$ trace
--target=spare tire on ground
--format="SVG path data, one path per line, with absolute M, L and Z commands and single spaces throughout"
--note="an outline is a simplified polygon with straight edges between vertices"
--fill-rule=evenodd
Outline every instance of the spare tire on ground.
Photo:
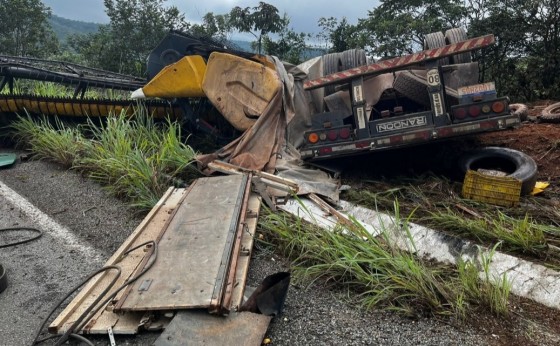
M 513 104 L 509 104 L 509 109 L 512 115 L 516 115 L 519 116 L 520 120 L 523 121 L 527 120 L 528 114 L 528 108 L 526 105 L 519 103 L 515 103 Z
M 488 169 L 506 172 L 508 177 L 512 177 L 521 181 L 521 195 L 529 194 L 533 189 L 536 182 L 537 164 L 531 157 L 524 153 L 513 149 L 498 147 L 485 147 L 468 152 L 460 158 L 459 163 L 462 173 L 465 174 L 469 170 L 477 171 L 479 169 Z
M 560 102 L 559 102 L 551 105 L 550 105 L 544 109 L 543 110 L 539 118 L 542 122 L 559 123 L 560 123 Z

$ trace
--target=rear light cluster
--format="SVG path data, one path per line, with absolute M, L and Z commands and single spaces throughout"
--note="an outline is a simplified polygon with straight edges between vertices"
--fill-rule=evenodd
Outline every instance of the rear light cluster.
M 342 127 L 340 128 L 334 128 L 317 131 L 307 132 L 305 136 L 308 143 L 315 144 L 321 141 L 331 141 L 329 142 L 341 141 L 349 139 L 351 135 L 351 127 Z
M 503 99 L 499 100 L 495 100 L 491 102 L 478 103 L 465 105 L 459 105 L 452 107 L 452 113 L 453 117 L 456 122 L 475 120 L 480 117 L 484 117 L 485 118 L 489 116 L 501 115 L 506 110 L 507 106 L 507 101 Z

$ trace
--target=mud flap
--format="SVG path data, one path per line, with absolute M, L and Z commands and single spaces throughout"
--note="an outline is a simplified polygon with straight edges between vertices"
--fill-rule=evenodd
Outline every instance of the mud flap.
M 267 276 L 245 303 L 241 306 L 240 311 L 247 311 L 255 313 L 259 313 L 268 316 L 276 316 L 280 314 L 283 308 L 290 282 L 290 273 L 286 272 L 280 272 L 278 273 Z

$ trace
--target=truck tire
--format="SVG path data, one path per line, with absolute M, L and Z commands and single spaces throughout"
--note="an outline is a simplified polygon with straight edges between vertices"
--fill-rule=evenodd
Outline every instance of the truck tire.
M 446 41 L 445 37 L 442 32 L 436 32 L 428 34 L 427 34 L 424 39 L 424 50 L 431 49 L 442 47 L 446 45 Z M 438 60 L 438 64 L 441 66 L 442 65 L 448 65 L 450 60 L 446 57 Z
M 541 114 L 539 118 L 542 122 L 559 123 L 560 123 L 560 102 L 550 105 L 543 109 Z
M 397 75 L 394 81 L 393 88 L 407 98 L 423 106 L 430 107 L 430 99 L 427 88 L 427 85 L 413 78 L 409 71 L 403 71 Z
M 531 157 L 519 151 L 507 148 L 499 147 L 485 147 L 468 152 L 459 159 L 460 169 L 464 175 L 469 170 L 476 170 L 480 168 L 495 169 L 508 173 L 508 177 L 512 177 L 521 181 L 521 195 L 528 195 L 533 189 L 536 182 L 537 164 Z
M 518 103 L 514 103 L 516 104 L 511 104 L 509 105 L 509 109 L 512 115 L 516 115 L 519 116 L 520 120 L 523 121 L 527 120 L 528 112 L 528 107 L 524 104 Z
M 445 31 L 445 38 L 446 44 L 452 44 L 463 41 L 467 40 L 467 35 L 466 31 L 462 28 L 455 28 Z M 470 52 L 466 52 L 468 53 L 463 53 L 455 55 L 450 57 L 451 63 L 454 64 L 468 63 L 472 62 L 472 58 Z
M 323 76 L 327 76 L 327 75 L 341 71 L 342 66 L 341 57 L 341 53 L 331 53 L 322 56 L 323 64 Z M 324 95 L 326 96 L 331 95 L 334 91 L 334 85 L 329 85 L 324 88 Z
M 342 66 L 342 70 L 345 70 L 361 66 L 366 65 L 367 61 L 366 54 L 363 49 L 350 49 L 342 52 L 341 60 Z

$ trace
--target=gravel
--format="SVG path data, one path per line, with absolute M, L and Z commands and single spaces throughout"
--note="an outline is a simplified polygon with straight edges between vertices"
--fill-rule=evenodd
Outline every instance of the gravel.
M 365 311 L 346 299 L 343 293 L 317 285 L 307 288 L 292 285 L 289 290 L 283 314 L 272 321 L 266 336 L 271 339 L 273 345 L 434 345 L 483 345 L 492 343 L 489 337 L 480 335 L 467 327 L 458 328 L 434 318 L 408 318 L 396 313 L 381 311 Z M 0 181 L 9 186 L 59 223 L 72 231 L 83 244 L 94 248 L 103 259 L 107 259 L 121 244 L 142 220 L 143 215 L 138 215 L 121 201 L 110 196 L 98 185 L 74 172 L 44 161 L 21 161 L 9 168 L 0 169 Z M 0 262 L 9 267 L 10 278 L 20 283 L 16 292 L 13 286 L 0 295 L 0 332 L 2 345 L 19 345 L 28 344 L 47 312 L 57 300 L 64 296 L 78 280 L 99 268 L 103 264 L 85 259 L 80 253 L 66 253 L 64 244 L 47 234 L 41 240 L 12 248 L 0 249 Z M 267 275 L 280 271 L 289 270 L 288 262 L 264 250 L 256 250 L 252 260 L 248 279 L 249 285 L 255 286 Z M 1 207 L 0 227 L 27 224 L 29 220 L 12 209 L 0 197 Z M 150 345 L 157 337 L 158 333 L 148 333 L 137 336 L 117 336 L 117 345 Z M 105 337 L 92 337 L 95 344 L 106 345 L 109 340 Z

